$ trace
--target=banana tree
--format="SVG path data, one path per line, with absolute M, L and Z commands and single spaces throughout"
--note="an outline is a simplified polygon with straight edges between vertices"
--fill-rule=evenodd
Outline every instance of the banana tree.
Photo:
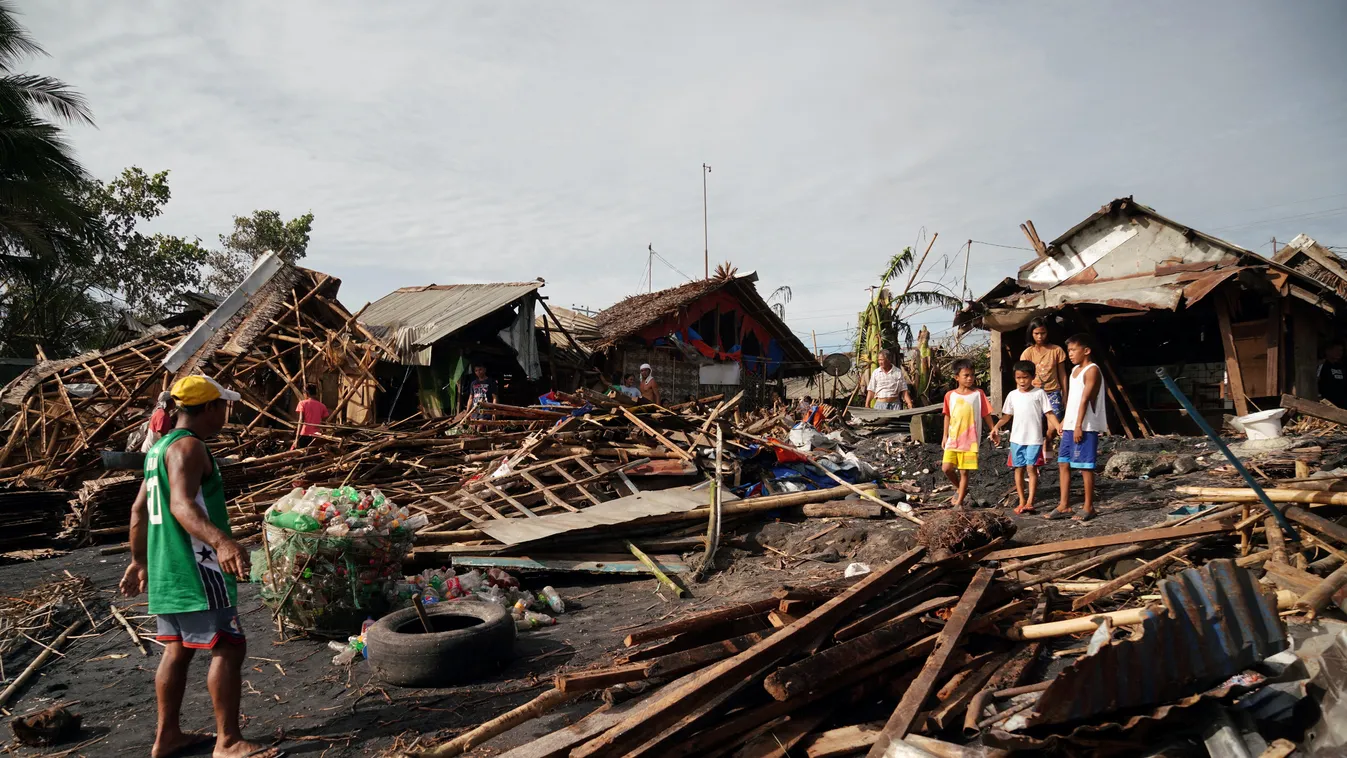
M 910 246 L 891 258 L 881 276 L 879 285 L 873 288 L 870 301 L 859 315 L 855 352 L 859 366 L 870 367 L 877 365 L 880 351 L 888 349 L 900 354 L 902 350 L 913 346 L 915 337 L 910 320 L 919 308 L 941 308 L 956 312 L 963 306 L 963 301 L 945 283 L 922 277 L 930 247 L 917 261 Z M 904 273 L 909 274 L 896 294 L 894 285 L 902 279 Z

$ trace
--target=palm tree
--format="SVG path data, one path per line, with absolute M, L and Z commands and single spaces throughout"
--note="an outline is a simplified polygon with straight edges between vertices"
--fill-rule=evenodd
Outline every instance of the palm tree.
M 884 349 L 911 348 L 915 339 L 909 319 L 914 315 L 911 309 L 924 306 L 958 311 L 964 303 L 949 287 L 937 281 L 920 278 L 930 247 L 920 260 L 914 262 L 913 248 L 908 247 L 890 259 L 865 310 L 859 314 L 855 351 L 858 365 L 877 365 L 879 352 Z M 895 295 L 889 285 L 905 273 L 909 274 L 901 290 Z
M 92 116 L 85 99 L 58 79 L 16 71 L 23 59 L 46 54 L 16 19 L 16 13 L 10 0 L 0 0 L 0 253 L 48 256 L 78 253 L 91 236 L 97 234 L 96 219 L 79 199 L 81 187 L 88 177 L 61 133 L 61 124 L 93 124 Z

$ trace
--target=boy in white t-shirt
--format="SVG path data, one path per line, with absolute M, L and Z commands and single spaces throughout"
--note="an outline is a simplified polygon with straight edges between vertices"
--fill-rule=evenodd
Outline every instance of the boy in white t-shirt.
M 1022 360 L 1013 365 L 1017 389 L 1007 394 L 1001 417 L 991 431 L 994 444 L 999 444 L 998 436 L 1001 428 L 1011 421 L 1010 448 L 1007 464 L 1013 468 L 1019 504 L 1013 511 L 1017 514 L 1033 513 L 1038 481 L 1038 466 L 1043 464 L 1044 424 L 1045 416 L 1049 428 L 1060 434 L 1060 423 L 1053 411 L 1051 400 L 1044 390 L 1033 386 L 1036 370 L 1034 362 Z M 1027 498 L 1025 487 L 1026 477 L 1028 481 Z

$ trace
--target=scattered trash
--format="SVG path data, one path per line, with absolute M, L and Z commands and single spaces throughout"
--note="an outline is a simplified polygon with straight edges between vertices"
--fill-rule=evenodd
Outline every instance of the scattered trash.
M 864 563 L 855 562 L 848 565 L 844 572 L 844 577 L 850 578 L 867 574 L 871 572 L 869 565 Z

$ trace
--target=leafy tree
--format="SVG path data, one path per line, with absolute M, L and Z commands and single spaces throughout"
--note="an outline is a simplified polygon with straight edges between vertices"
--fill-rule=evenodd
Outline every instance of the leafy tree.
M 150 175 L 138 167 L 131 167 L 106 185 L 95 182 L 87 183 L 84 196 L 87 206 L 99 216 L 110 243 L 95 254 L 89 277 L 95 285 L 110 291 L 139 319 L 151 322 L 164 317 L 178 296 L 201 286 L 201 268 L 210 254 L 197 239 L 191 240 L 164 234 L 146 235 L 137 229 L 142 222 L 158 217 L 171 196 L 167 170 Z
M 78 188 L 87 176 L 61 133 L 60 124 L 93 124 L 92 115 L 83 97 L 55 78 L 16 71 L 23 59 L 46 54 L 16 19 L 14 8 L 8 0 L 0 0 L 0 248 L 7 269 L 16 264 L 15 258 L 30 255 L 55 256 L 77 254 L 81 248 L 75 240 L 89 237 L 98 231 L 91 213 L 78 201 Z
M 221 250 L 210 253 L 207 262 L 211 270 L 206 279 L 206 286 L 212 293 L 223 294 L 229 292 L 241 282 L 257 260 L 268 251 L 274 251 L 287 262 L 295 263 L 306 255 L 314 216 L 310 212 L 286 222 L 275 210 L 258 210 L 247 216 L 235 216 L 234 229 L 229 235 L 220 235 Z
M 96 220 L 96 233 L 81 240 L 77 257 L 24 256 L 12 259 L 0 319 L 0 339 L 10 354 L 31 355 L 37 342 L 51 356 L 68 355 L 100 344 L 110 329 L 125 311 L 142 321 L 155 321 L 167 315 L 174 301 L 184 292 L 200 287 L 201 267 L 208 253 L 197 241 L 161 234 L 147 235 L 138 230 L 140 223 L 159 216 L 170 197 L 167 171 L 151 175 L 133 166 L 109 183 L 86 181 L 77 194 L 80 203 Z

